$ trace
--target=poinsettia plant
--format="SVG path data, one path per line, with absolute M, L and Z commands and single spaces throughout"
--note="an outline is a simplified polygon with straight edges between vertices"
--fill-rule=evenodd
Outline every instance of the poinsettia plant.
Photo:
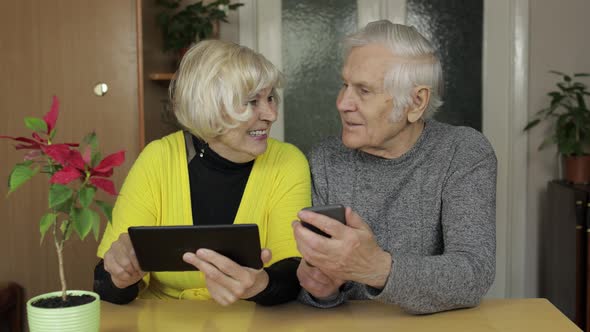
M 74 232 L 83 240 L 91 231 L 98 240 L 101 213 L 110 223 L 112 214 L 112 207 L 109 203 L 96 199 L 95 194 L 99 189 L 111 195 L 117 195 L 114 183 L 109 179 L 113 174 L 114 168 L 125 161 L 125 151 L 121 150 L 103 158 L 98 148 L 98 140 L 95 133 L 91 133 L 84 137 L 81 143 L 57 143 L 53 140 L 56 135 L 56 126 L 59 110 L 59 99 L 54 96 L 50 111 L 43 118 L 27 117 L 24 120 L 26 127 L 32 130 L 31 138 L 25 137 L 0 136 L 0 138 L 16 141 L 15 149 L 26 151 L 22 162 L 17 163 L 10 174 L 8 184 L 10 194 L 36 175 L 42 172 L 48 176 L 48 212 L 41 217 L 39 224 L 42 242 L 47 231 L 51 228 L 58 259 L 63 302 L 67 299 L 67 287 L 64 273 L 63 252 L 64 244 Z

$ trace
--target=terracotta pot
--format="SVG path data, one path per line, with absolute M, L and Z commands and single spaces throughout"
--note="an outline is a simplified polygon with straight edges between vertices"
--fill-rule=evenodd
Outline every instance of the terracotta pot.
M 564 157 L 564 174 L 565 180 L 571 182 L 575 184 L 590 184 L 590 155 L 585 155 L 583 156 L 570 156 Z

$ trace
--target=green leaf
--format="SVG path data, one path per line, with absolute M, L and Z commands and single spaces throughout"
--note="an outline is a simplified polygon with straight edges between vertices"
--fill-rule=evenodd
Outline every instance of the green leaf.
M 73 191 L 72 189 L 66 186 L 59 184 L 51 184 L 49 191 L 49 208 L 55 208 L 64 203 L 72 197 Z
M 62 203 L 58 204 L 51 209 L 54 209 L 56 211 L 62 212 L 66 214 L 69 214 L 71 210 L 73 203 L 74 199 L 73 198 L 75 197 L 70 197 L 69 199 Z
M 40 228 L 41 238 L 40 243 L 42 243 L 44 238 L 45 234 L 50 227 L 56 222 L 57 214 L 53 213 L 46 213 L 41 219 L 40 224 Z
M 230 4 L 229 7 L 230 10 L 234 10 L 238 8 L 239 7 L 244 6 L 244 4 L 242 3 L 238 3 L 234 4 Z
M 112 214 L 113 206 L 108 203 L 103 201 L 97 200 L 96 199 L 95 203 L 99 208 L 101 211 L 105 216 L 110 223 L 112 220 Z
M 68 219 L 61 222 L 60 229 L 64 235 L 64 236 L 67 241 L 70 237 L 73 231 L 73 227 L 71 227 L 72 220 Z
M 92 229 L 94 223 L 99 222 L 99 218 L 98 214 L 94 211 L 90 209 L 86 208 L 75 208 L 73 215 L 74 216 L 73 221 L 73 225 L 80 238 L 80 239 L 84 240 L 89 233 Z
M 95 132 L 92 132 L 85 136 L 82 141 L 85 146 L 90 146 L 91 150 L 91 167 L 95 167 L 101 159 L 101 156 L 99 150 L 99 143 L 98 138 Z M 85 150 L 82 147 L 81 151 Z
M 550 70 L 549 73 L 551 73 L 561 76 L 566 76 L 566 74 L 558 71 L 552 70 Z
M 24 119 L 26 127 L 36 132 L 41 133 L 46 133 L 48 129 L 45 121 L 39 118 L 33 117 L 25 117 L 25 119 Z
M 526 131 L 537 125 L 540 121 L 540 119 L 535 119 L 537 120 L 534 120 L 528 123 L 524 129 L 522 130 L 525 131 Z
M 98 242 L 100 227 L 100 219 L 98 218 L 96 219 L 95 219 L 92 225 L 92 230 L 95 240 L 97 240 Z
M 98 151 L 97 150 L 95 154 L 93 151 L 91 159 L 91 167 L 96 167 L 101 160 L 102 160 L 102 156 L 100 152 Z
M 88 208 L 92 202 L 96 192 L 96 188 L 89 186 L 85 186 L 80 190 L 79 195 L 79 199 L 80 203 L 84 208 Z
M 590 77 L 590 73 L 574 73 L 574 75 L 572 76 L 577 77 Z
M 93 150 L 97 150 L 99 145 L 97 136 L 95 132 L 92 132 L 88 134 L 83 138 L 82 142 L 87 145 L 90 145 Z
M 28 167 L 31 165 L 32 161 L 26 161 L 28 162 L 16 164 L 9 176 L 8 186 L 9 190 L 8 194 L 12 193 L 18 188 L 29 180 L 38 173 L 39 167 L 32 168 Z
M 538 150 L 542 150 L 543 149 L 549 145 L 555 143 L 554 138 L 555 137 L 548 137 L 539 145 Z
M 52 141 L 53 140 L 57 132 L 57 128 L 54 127 L 51 132 L 49 137 Z

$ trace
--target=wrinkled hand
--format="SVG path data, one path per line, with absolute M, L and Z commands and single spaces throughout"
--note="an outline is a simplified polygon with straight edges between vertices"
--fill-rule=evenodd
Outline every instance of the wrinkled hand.
M 317 268 L 310 265 L 303 259 L 302 259 L 297 270 L 297 276 L 301 286 L 317 299 L 321 300 L 332 297 L 338 293 L 340 286 L 345 282 L 342 280 L 334 280 Z
M 204 274 L 209 292 L 213 299 L 220 304 L 226 306 L 231 304 L 240 299 L 246 299 L 255 296 L 266 288 L 269 282 L 269 277 L 264 269 L 257 270 L 239 265 L 230 259 L 212 250 L 206 249 L 200 249 L 195 253 L 188 252 L 183 255 L 183 260 L 199 269 Z M 264 265 L 271 260 L 271 252 L 268 248 L 261 251 L 261 259 Z
M 104 268 L 111 276 L 112 281 L 116 287 L 121 288 L 127 287 L 141 280 L 146 273 L 142 271 L 137 260 L 133 247 L 128 234 L 123 232 L 116 241 L 112 243 L 110 249 L 104 254 Z
M 298 248 L 304 259 L 310 264 L 316 267 L 328 277 L 333 280 L 350 280 L 377 288 L 382 289 L 387 281 L 391 268 L 391 255 L 380 248 L 376 241 L 372 231 L 359 215 L 347 206 L 346 211 L 346 225 L 326 216 L 309 211 L 300 211 L 298 216 L 301 220 L 313 225 L 332 236 L 332 238 L 327 238 L 317 234 L 305 228 L 297 221 L 292 224 Z

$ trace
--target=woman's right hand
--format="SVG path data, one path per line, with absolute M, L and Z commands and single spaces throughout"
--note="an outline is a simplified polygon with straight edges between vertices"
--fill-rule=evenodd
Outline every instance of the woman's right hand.
M 104 254 L 104 269 L 110 274 L 114 285 L 119 288 L 125 288 L 141 280 L 146 273 L 141 270 L 128 234 L 123 232 L 116 241 L 112 243 L 111 248 Z

